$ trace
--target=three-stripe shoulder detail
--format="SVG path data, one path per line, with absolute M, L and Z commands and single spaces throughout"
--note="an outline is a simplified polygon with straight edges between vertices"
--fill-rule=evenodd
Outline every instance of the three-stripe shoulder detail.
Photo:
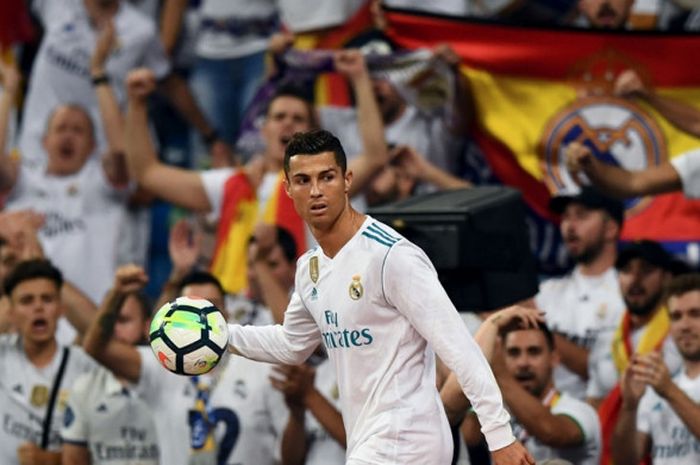
M 361 234 L 379 243 L 388 247 L 391 247 L 402 238 L 393 235 L 388 232 L 376 223 L 371 223 Z

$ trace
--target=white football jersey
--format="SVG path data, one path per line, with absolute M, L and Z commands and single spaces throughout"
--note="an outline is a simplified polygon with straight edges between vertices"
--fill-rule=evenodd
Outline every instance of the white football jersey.
M 21 338 L 16 335 L 0 335 L 0 416 L 2 420 L 2 427 L 0 431 L 0 465 L 19 465 L 16 450 L 23 442 L 30 442 L 40 444 L 44 420 L 51 390 L 62 359 L 63 347 L 59 346 L 53 359 L 48 365 L 42 368 L 36 368 L 27 358 L 22 347 Z M 64 416 L 65 406 L 75 380 L 79 375 L 96 367 L 96 363 L 79 347 L 71 346 L 53 413 L 49 437 L 49 450 L 56 451 L 60 449 L 60 431 Z
M 637 419 L 637 429 L 651 437 L 651 457 L 654 465 L 697 465 L 700 461 L 700 441 L 688 429 L 666 400 L 662 399 L 653 389 L 648 387 L 638 406 Z M 673 380 L 681 390 L 687 394 L 696 403 L 700 402 L 700 377 L 691 380 L 684 372 L 680 372 Z
M 542 283 L 535 299 L 537 307 L 545 312 L 546 321 L 551 330 L 561 333 L 568 339 L 580 346 L 591 349 L 600 331 L 615 330 L 625 308 L 620 290 L 616 270 L 612 267 L 599 276 L 584 276 L 577 266 L 570 274 L 564 277 L 550 279 Z M 586 381 L 560 364 L 554 369 L 554 380 L 556 388 L 579 399 L 584 399 L 586 394 Z
M 551 407 L 550 410 L 553 415 L 561 415 L 569 417 L 577 423 L 583 435 L 583 442 L 580 446 L 568 448 L 556 448 L 543 444 L 536 438 L 532 436 L 516 421 L 512 422 L 514 432 L 537 462 L 557 458 L 567 460 L 574 465 L 596 465 L 600 464 L 601 434 L 597 412 L 588 404 L 563 393 Z
M 452 456 L 452 438 L 435 384 L 435 352 L 455 374 L 479 416 L 490 449 L 501 448 L 513 441 L 508 415 L 503 406 L 499 390 L 488 364 L 438 280 L 436 271 L 423 251 L 390 228 L 367 216 L 362 226 L 332 259 L 319 248 L 309 251 L 298 260 L 295 291 L 285 314 L 284 325 L 257 327 L 230 325 L 230 341 L 232 346 L 245 356 L 265 361 L 291 364 L 300 363 L 308 357 L 320 341 L 324 344 L 337 373 L 341 406 L 347 437 L 347 462 L 360 462 L 409 465 L 447 464 Z
M 61 434 L 62 442 L 79 445 L 90 449 L 91 465 L 159 465 L 158 444 L 153 420 L 154 413 L 145 402 L 120 383 L 110 371 L 100 366 L 78 378 L 68 399 Z
M 212 373 L 202 377 L 202 381 L 212 386 L 209 408 L 216 418 L 216 437 L 220 452 L 226 459 L 226 464 L 274 465 L 279 456 L 279 443 L 287 417 L 287 409 L 281 394 L 272 387 L 268 380 L 271 366 L 237 357 L 226 356 Z M 153 410 L 161 454 L 161 463 L 172 465 L 187 465 L 190 452 L 190 434 L 189 413 L 194 407 L 197 393 L 191 377 L 175 375 L 161 366 L 149 347 L 139 348 L 142 359 L 142 373 L 135 390 Z

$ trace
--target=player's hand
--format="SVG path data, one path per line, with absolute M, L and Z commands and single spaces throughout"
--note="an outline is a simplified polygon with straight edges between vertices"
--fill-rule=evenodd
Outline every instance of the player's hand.
M 16 65 L 6 63 L 0 58 L 0 84 L 2 84 L 3 92 L 14 97 L 18 93 L 21 81 L 21 75 Z
M 363 54 L 357 49 L 349 49 L 345 50 L 340 50 L 334 53 L 334 64 L 335 70 L 343 75 L 352 82 L 369 75 Z
M 564 152 L 567 169 L 571 174 L 575 176 L 582 172 L 586 172 L 589 167 L 594 163 L 595 157 L 589 148 L 583 144 L 578 142 L 572 142 L 565 148 Z
M 169 254 L 173 267 L 173 272 L 178 278 L 182 278 L 193 269 L 196 264 L 200 254 L 201 248 L 201 234 L 196 233 L 190 223 L 185 219 L 181 219 L 173 225 L 170 231 L 168 245 Z
M 139 68 L 129 72 L 126 81 L 127 94 L 131 100 L 144 100 L 156 89 L 156 81 L 155 74 L 149 68 Z
M 444 43 L 436 46 L 433 50 L 433 56 L 447 64 L 451 68 L 455 69 L 459 66 L 461 62 L 461 58 L 454 50 L 449 44 Z
M 234 166 L 238 165 L 238 158 L 235 154 L 231 146 L 223 140 L 219 139 L 212 143 L 209 149 L 211 157 L 212 167 L 215 168 L 222 168 Z
M 280 55 L 287 51 L 288 49 L 292 47 L 295 38 L 293 33 L 287 32 L 280 32 L 272 35 L 268 42 L 268 51 L 274 55 Z
M 148 277 L 144 269 L 138 265 L 130 264 L 121 266 L 118 268 L 115 274 L 114 291 L 121 293 L 126 293 L 140 290 L 148 283 Z
M 666 396 L 673 383 L 670 373 L 660 353 L 656 352 L 652 352 L 647 354 L 635 357 L 634 361 L 631 365 L 631 369 L 635 380 L 650 386 L 662 397 Z
M 17 451 L 17 455 L 20 465 L 44 465 L 46 457 L 45 456 L 46 452 L 33 443 L 25 442 L 18 447 Z
M 637 355 L 633 355 L 627 368 L 623 373 L 620 386 L 624 407 L 630 409 L 636 409 L 637 406 L 646 389 L 646 384 L 638 379 L 633 369 L 634 364 L 636 363 Z
M 313 389 L 315 377 L 315 369 L 306 363 L 298 366 L 277 366 L 273 367 L 273 374 L 269 378 L 272 386 L 280 391 L 284 394 L 285 400 L 290 407 L 303 407 L 305 404 L 305 399 Z
M 649 95 L 649 90 L 645 85 L 637 72 L 633 70 L 629 69 L 622 72 L 615 81 L 613 89 L 614 95 L 625 98 L 640 97 L 645 97 Z
M 116 33 L 113 19 L 105 22 L 101 29 L 99 31 L 99 36 L 91 60 L 91 73 L 94 75 L 100 74 L 104 72 L 104 66 L 116 43 Z
M 486 320 L 484 324 L 492 324 L 496 326 L 500 333 L 511 328 L 518 328 L 522 329 L 531 328 L 536 328 L 540 323 L 544 323 L 544 313 L 539 309 L 517 305 L 513 305 L 497 312 L 492 315 Z
M 492 465 L 535 465 L 536 462 L 527 450 L 519 441 L 516 441 L 511 444 L 503 448 L 491 452 Z

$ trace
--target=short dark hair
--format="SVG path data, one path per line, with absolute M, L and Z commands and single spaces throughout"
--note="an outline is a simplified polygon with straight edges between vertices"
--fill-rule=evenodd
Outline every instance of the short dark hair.
M 11 295 L 14 289 L 20 284 L 26 281 L 43 278 L 51 281 L 55 284 L 57 289 L 60 290 L 63 284 L 63 277 L 61 271 L 53 265 L 50 261 L 43 259 L 33 259 L 20 262 L 9 274 L 5 280 L 4 284 L 4 288 L 7 295 Z
M 668 302 L 671 297 L 677 297 L 686 293 L 694 291 L 700 291 L 700 273 L 688 273 L 676 276 L 669 282 L 666 288 L 664 301 Z
M 152 309 L 153 303 L 143 290 L 139 290 L 137 291 L 132 291 L 120 294 L 113 300 L 111 311 L 112 310 L 118 309 L 118 312 L 114 310 L 113 314 L 117 315 L 121 312 L 121 308 L 129 297 L 133 297 L 136 299 L 141 311 L 142 316 L 144 321 L 152 316 Z
M 341 173 L 345 174 L 347 167 L 347 160 L 345 152 L 338 138 L 328 131 L 321 129 L 315 129 L 310 131 L 301 133 L 295 133 L 287 145 L 285 152 L 284 163 L 284 174 L 288 176 L 290 167 L 290 158 L 296 155 L 317 155 L 322 153 L 331 152 L 334 154 L 336 163 L 341 169 Z
M 180 281 L 179 285 L 179 289 L 180 293 L 186 286 L 192 285 L 205 284 L 210 284 L 215 286 L 220 292 L 223 296 L 227 295 L 225 291 L 219 280 L 212 274 L 205 271 L 193 271 L 187 275 Z
M 293 262 L 297 259 L 298 250 L 296 242 L 291 233 L 285 228 L 276 224 L 274 227 L 276 231 L 277 239 L 277 243 L 281 248 L 285 257 L 288 262 Z M 256 238 L 253 234 L 248 241 L 248 245 L 254 244 L 256 242 Z
M 307 88 L 295 83 L 284 83 L 277 88 L 274 93 L 269 99 L 265 105 L 264 110 L 264 115 L 267 117 L 273 102 L 277 99 L 283 97 L 295 98 L 303 102 L 307 109 L 310 127 L 317 127 L 318 125 L 315 110 L 315 106 L 313 96 L 313 88 Z
M 555 346 L 554 336 L 552 332 L 547 325 L 543 322 L 538 322 L 537 327 L 528 327 L 524 328 L 519 326 L 515 326 L 509 327 L 502 333 L 503 342 L 509 333 L 517 331 L 534 330 L 538 330 L 543 333 L 548 347 L 550 351 L 554 350 Z

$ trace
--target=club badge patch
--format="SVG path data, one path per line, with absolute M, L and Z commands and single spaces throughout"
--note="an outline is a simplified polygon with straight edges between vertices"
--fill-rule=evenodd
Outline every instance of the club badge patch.
M 319 270 L 318 257 L 314 256 L 310 258 L 309 268 L 309 272 L 310 278 L 314 283 L 316 283 L 319 277 Z
M 42 385 L 35 385 L 32 389 L 30 399 L 31 404 L 37 407 L 41 407 L 47 404 L 49 397 L 49 387 Z
M 352 300 L 359 300 L 363 295 L 364 290 L 362 285 L 360 281 L 361 277 L 358 275 L 354 275 L 352 278 L 352 282 L 349 287 L 349 294 Z

